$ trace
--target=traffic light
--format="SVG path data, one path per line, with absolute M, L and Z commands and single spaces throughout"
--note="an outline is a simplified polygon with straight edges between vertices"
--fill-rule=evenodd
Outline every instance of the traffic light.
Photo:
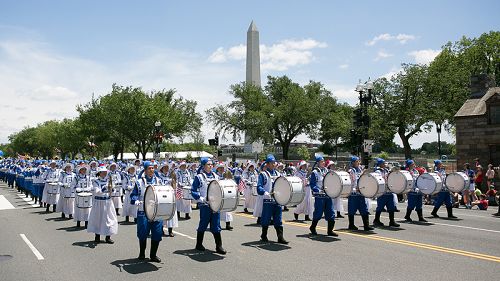
M 219 139 L 217 135 L 216 136 L 214 139 L 214 145 L 217 146 L 219 145 Z
M 217 150 L 217 155 L 218 157 L 222 157 L 222 150 L 218 149 L 220 150 Z
M 216 146 L 215 141 L 215 139 L 208 139 L 209 145 L 212 146 Z

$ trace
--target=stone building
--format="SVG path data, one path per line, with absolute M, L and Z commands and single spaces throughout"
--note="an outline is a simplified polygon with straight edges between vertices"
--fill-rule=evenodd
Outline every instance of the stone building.
M 467 162 L 473 164 L 475 158 L 479 158 L 480 163 L 485 169 L 490 163 L 497 167 L 500 165 L 500 87 L 492 87 L 495 83 L 485 75 L 471 77 L 471 94 L 469 98 L 461 107 L 454 117 L 456 124 L 456 139 L 457 161 L 457 167 L 461 168 Z

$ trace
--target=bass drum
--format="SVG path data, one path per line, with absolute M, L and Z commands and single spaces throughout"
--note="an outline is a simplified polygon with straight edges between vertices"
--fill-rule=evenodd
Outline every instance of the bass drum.
M 456 193 L 462 192 L 467 186 L 468 188 L 470 184 L 470 180 L 469 178 L 465 173 L 461 172 L 456 172 L 448 174 L 445 180 L 446 187 L 447 187 L 449 191 Z
M 336 198 L 340 196 L 344 197 L 348 197 L 351 192 L 352 188 L 352 184 L 351 179 L 349 173 L 342 171 L 329 171 L 323 179 L 323 186 L 326 194 L 331 198 Z
M 442 180 L 440 176 L 436 173 L 424 173 L 418 176 L 416 184 L 419 191 L 426 195 L 432 195 L 436 194 L 440 192 L 442 188 Z
M 405 170 L 397 170 L 399 171 L 394 171 L 392 172 L 388 175 L 387 184 L 388 189 L 394 193 L 398 194 L 402 194 L 407 193 L 413 189 L 414 184 L 414 180 L 410 172 Z
M 298 177 L 293 176 L 287 177 L 281 176 L 275 179 L 273 184 L 272 195 L 274 199 L 279 205 L 284 206 L 289 206 L 296 205 L 300 204 L 303 200 L 305 196 L 305 191 L 303 185 L 303 181 Z
M 210 207 L 213 212 L 230 212 L 236 210 L 239 199 L 239 192 L 237 192 L 237 185 L 235 181 L 231 179 L 225 179 L 223 180 L 214 180 L 209 183 L 207 191 L 207 200 Z
M 175 192 L 173 188 L 169 185 L 156 186 L 148 185 L 146 189 L 144 196 L 144 211 L 146 216 L 149 221 L 154 221 L 167 220 L 171 219 L 174 215 L 175 211 Z
M 358 183 L 359 190 L 362 195 L 367 198 L 372 198 L 380 196 L 385 193 L 385 186 L 386 184 L 384 178 L 378 173 L 373 172 L 371 173 L 366 173 L 361 176 Z

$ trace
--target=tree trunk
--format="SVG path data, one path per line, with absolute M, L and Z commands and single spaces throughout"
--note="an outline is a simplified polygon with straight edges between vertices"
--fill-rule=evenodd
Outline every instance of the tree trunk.
M 411 147 L 409 143 L 409 137 L 405 135 L 405 132 L 401 130 L 398 130 L 398 134 L 400 137 L 402 141 L 404 149 L 405 154 L 405 158 L 407 159 L 411 159 Z
M 280 143 L 282 147 L 283 154 L 283 158 L 284 160 L 288 160 L 289 154 L 288 156 L 289 152 L 289 149 L 291 141 L 286 141 L 285 139 L 285 141 Z

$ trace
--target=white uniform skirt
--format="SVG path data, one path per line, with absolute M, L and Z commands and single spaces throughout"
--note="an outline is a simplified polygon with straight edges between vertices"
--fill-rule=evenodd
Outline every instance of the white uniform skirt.
M 263 206 L 263 197 L 262 195 L 258 195 L 255 202 L 255 208 L 253 212 L 253 216 L 256 217 L 260 217 L 262 216 Z
M 191 200 L 178 199 L 180 200 L 176 200 L 176 207 L 178 212 L 187 213 L 192 213 Z
M 174 216 L 169 220 L 164 221 L 164 226 L 166 226 L 168 228 L 177 228 L 178 226 L 178 218 L 176 212 L 176 210 L 174 210 Z
M 68 215 L 73 215 L 75 206 L 75 199 L 74 197 L 66 198 L 64 196 L 60 195 L 59 198 L 56 208 L 56 212 L 61 212 Z
M 252 193 L 252 188 L 247 186 L 244 190 L 243 194 L 244 194 L 245 201 L 244 204 L 244 208 L 248 208 L 253 209 L 255 208 L 256 198 L 258 196 L 253 196 Z
M 82 221 L 88 221 L 90 216 L 91 208 L 79 208 L 75 206 L 74 211 L 74 220 L 75 222 Z
M 342 200 L 343 198 L 340 196 L 332 200 L 333 206 L 334 211 L 342 213 L 344 212 L 344 208 Z
M 121 209 L 123 207 L 121 199 L 121 196 L 116 196 L 118 197 L 111 197 L 112 202 L 113 200 L 113 204 L 115 207 L 115 209 Z M 122 194 L 120 191 L 120 195 Z
M 87 232 L 106 236 L 110 236 L 118 233 L 118 223 L 115 208 L 111 199 L 103 200 L 99 200 L 94 197 L 93 200 L 93 206 L 90 213 L 88 224 Z
M 305 196 L 303 201 L 295 208 L 294 212 L 295 214 L 299 214 L 312 215 L 314 210 L 314 198 L 312 195 L 312 193 L 309 185 L 308 185 L 304 187 L 305 191 Z
M 123 208 L 122 212 L 122 216 L 124 217 L 128 216 L 130 217 L 137 218 L 137 214 L 138 206 L 131 204 L 131 200 L 130 197 L 131 191 L 127 190 L 126 189 L 124 196 Z
M 45 184 L 45 185 L 42 197 L 42 202 L 53 205 L 58 203 L 60 195 L 59 193 L 57 194 L 48 194 L 48 184 Z
M 233 216 L 232 212 L 221 212 L 220 215 L 221 220 L 224 222 L 232 222 L 233 220 Z

